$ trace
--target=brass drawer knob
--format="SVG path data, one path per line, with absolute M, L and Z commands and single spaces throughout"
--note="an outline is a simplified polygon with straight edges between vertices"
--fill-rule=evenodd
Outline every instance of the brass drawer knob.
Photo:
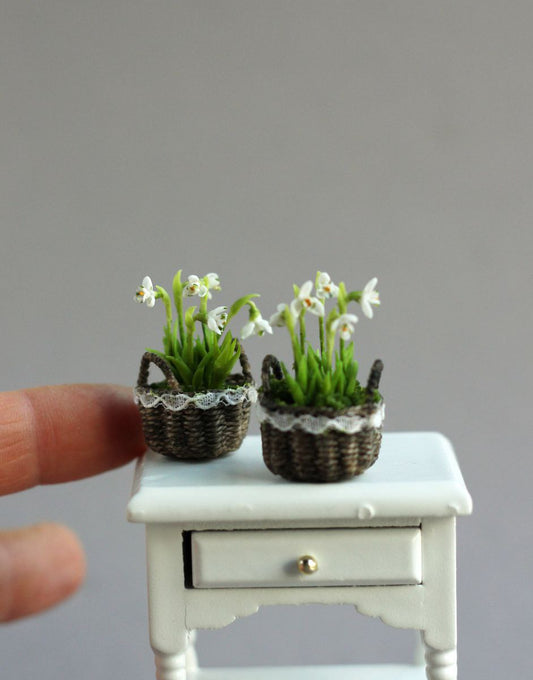
M 297 563 L 299 571 L 303 574 L 309 575 L 312 574 L 318 570 L 318 564 L 316 560 L 313 556 L 305 555 L 300 557 Z

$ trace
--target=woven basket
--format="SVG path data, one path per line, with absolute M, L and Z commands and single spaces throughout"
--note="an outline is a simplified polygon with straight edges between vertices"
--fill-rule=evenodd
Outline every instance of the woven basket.
M 263 460 L 271 472 L 291 481 L 314 482 L 333 482 L 347 479 L 360 474 L 373 465 L 378 456 L 382 437 L 383 402 L 375 403 L 372 395 L 379 385 L 383 364 L 380 360 L 376 360 L 372 367 L 367 385 L 368 400 L 365 404 L 340 410 L 328 408 L 285 406 L 277 404 L 272 398 L 270 392 L 270 373 L 280 380 L 283 376 L 279 362 L 272 354 L 264 358 L 262 369 L 262 393 L 260 397 L 260 411 Z
M 241 348 L 240 361 L 242 373 L 229 376 L 225 389 L 196 394 L 182 390 L 168 362 L 158 355 L 147 351 L 142 357 L 135 397 L 141 416 L 146 443 L 152 450 L 173 458 L 198 460 L 216 458 L 239 448 L 248 430 L 252 402 L 256 395 L 248 360 Z M 166 377 L 166 383 L 149 385 L 147 381 L 151 362 L 158 366 Z

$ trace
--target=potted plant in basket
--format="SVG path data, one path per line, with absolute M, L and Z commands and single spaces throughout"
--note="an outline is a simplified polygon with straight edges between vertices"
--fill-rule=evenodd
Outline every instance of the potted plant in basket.
M 246 305 L 249 309 L 249 320 L 242 330 L 242 338 L 272 331 L 268 322 L 263 319 L 253 299 L 257 294 L 245 295 L 234 302 L 230 307 L 218 306 L 208 309 L 212 293 L 221 289 L 218 274 L 210 273 L 201 278 L 192 274 L 183 283 L 181 270 L 174 276 L 172 289 L 176 319 L 170 296 L 162 286 L 154 286 L 150 277 L 146 276 L 134 295 L 136 301 L 152 308 L 158 299 L 163 302 L 166 313 L 163 338 L 163 351 L 148 348 L 142 357 L 137 386 L 134 392 L 136 402 L 140 410 L 146 442 L 155 451 L 171 457 L 189 459 L 215 458 L 239 448 L 248 428 L 251 406 L 257 396 L 247 357 L 240 343 L 230 332 L 228 326 L 233 317 Z M 150 364 L 158 366 L 164 374 L 164 381 L 148 384 Z M 236 361 L 240 361 L 241 373 L 232 374 Z M 186 301 L 197 299 L 197 305 L 187 305 Z
M 290 336 L 293 358 L 292 372 L 272 355 L 266 356 L 263 362 L 259 412 L 264 462 L 271 471 L 289 480 L 315 482 L 333 482 L 360 474 L 374 463 L 379 453 L 384 406 L 378 387 L 383 365 L 379 359 L 374 362 L 365 388 L 358 382 L 358 364 L 354 357 L 354 344 L 351 339 L 358 317 L 349 310 L 350 303 L 358 303 L 366 317 L 373 318 L 373 306 L 380 304 L 379 295 L 375 288 L 378 279 L 370 280 L 363 290 L 348 292 L 344 283 L 334 284 L 327 273 L 317 272 L 313 296 L 313 281 L 307 281 L 299 288 L 294 285 L 294 298 L 290 304 L 281 304 L 270 320 L 271 325 L 286 327 Z M 319 347 L 315 350 L 306 339 L 306 324 L 309 313 L 318 320 Z M 326 314 L 328 300 L 334 300 L 334 307 Z

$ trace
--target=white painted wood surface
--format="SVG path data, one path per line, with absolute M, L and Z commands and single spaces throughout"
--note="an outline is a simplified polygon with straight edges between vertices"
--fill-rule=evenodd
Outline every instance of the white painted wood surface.
M 241 587 L 296 587 L 417 584 L 421 582 L 421 533 L 419 528 L 400 528 L 236 531 L 194 532 L 191 537 L 193 585 L 200 588 Z M 298 559 L 308 554 L 316 560 L 318 570 L 311 574 L 302 574 L 298 568 Z
M 177 522 L 184 523 L 252 521 L 279 522 L 290 516 L 292 521 L 303 520 L 326 522 L 334 520 L 358 519 L 362 520 L 403 517 L 445 517 L 469 514 L 472 509 L 472 501 L 466 488 L 452 448 L 448 440 L 439 433 L 384 433 L 381 452 L 376 464 L 359 477 L 333 484 L 309 484 L 289 482 L 269 472 L 263 463 L 260 436 L 248 436 L 239 450 L 226 457 L 202 463 L 178 461 L 150 452 L 138 463 L 133 494 L 128 506 L 128 520 L 135 522 Z
M 255 668 L 202 669 L 189 674 L 187 680 L 229 680 L 365 680 L 425 680 L 426 676 L 423 666 L 394 665 L 366 665 L 364 666 L 325 666 L 303 667 Z
M 239 617 L 254 614 L 261 606 L 281 604 L 352 604 L 360 613 L 381 618 L 386 625 L 421 630 L 425 648 L 425 673 L 428 680 L 457 680 L 455 516 L 471 512 L 472 504 L 450 443 L 437 433 L 398 433 L 384 435 L 383 451 L 375 466 L 356 479 L 341 483 L 320 485 L 291 483 L 271 475 L 262 462 L 259 437 L 248 437 L 239 451 L 226 458 L 204 463 L 177 462 L 149 452 L 138 465 L 128 512 L 129 520 L 146 523 L 150 640 L 155 655 L 157 680 L 222 680 L 248 677 L 252 680 L 307 678 L 323 678 L 359 680 L 418 680 L 425 676 L 422 667 L 342 667 L 325 676 L 326 668 L 298 669 L 199 670 L 190 637 L 195 629 L 224 627 Z M 279 564 L 291 562 L 314 548 L 307 540 L 317 535 L 319 572 L 299 578 L 293 587 L 287 584 L 288 573 L 279 574 Z M 347 534 L 369 536 L 382 550 L 365 550 L 362 573 L 357 571 L 357 557 L 342 562 L 343 539 Z M 392 569 L 380 585 L 358 585 L 358 578 L 380 570 L 390 561 Z M 230 583 L 224 563 L 231 553 L 231 568 L 245 567 Z M 213 535 L 213 546 L 198 544 L 192 549 L 190 540 Z M 313 587 L 300 587 L 320 574 L 322 568 L 327 578 Z M 406 570 L 417 579 L 411 584 L 398 584 Z M 401 538 L 399 551 L 393 536 L 410 536 L 411 546 Z M 275 560 L 262 563 L 262 556 L 270 552 Z M 230 551 L 219 542 L 230 536 Z M 252 550 L 248 550 L 243 532 L 250 536 Z M 193 574 L 197 582 L 211 587 L 194 587 Z M 391 540 L 380 541 L 390 531 Z M 337 558 L 340 571 L 335 573 Z

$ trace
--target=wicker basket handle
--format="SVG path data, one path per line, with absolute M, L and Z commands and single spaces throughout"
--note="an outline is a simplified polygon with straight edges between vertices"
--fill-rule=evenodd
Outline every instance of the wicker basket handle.
M 162 357 L 152 352 L 145 352 L 142 358 L 138 377 L 137 386 L 144 388 L 148 387 L 148 379 L 150 363 L 152 363 L 159 367 L 164 375 L 168 383 L 169 388 L 175 391 L 181 392 L 182 390 L 168 362 Z
M 242 373 L 246 383 L 253 383 L 253 377 L 251 371 L 251 367 L 247 356 L 241 344 L 240 343 L 241 352 L 239 358 L 240 363 L 242 371 Z
M 372 403 L 374 396 L 374 391 L 378 389 L 381 376 L 384 367 L 383 363 L 380 359 L 376 359 L 372 365 L 367 384 L 366 388 L 367 394 L 367 403 Z
M 261 377 L 263 389 L 266 394 L 270 391 L 270 377 L 272 372 L 273 376 L 280 380 L 283 378 L 283 374 L 279 360 L 273 355 L 266 355 L 263 360 Z

